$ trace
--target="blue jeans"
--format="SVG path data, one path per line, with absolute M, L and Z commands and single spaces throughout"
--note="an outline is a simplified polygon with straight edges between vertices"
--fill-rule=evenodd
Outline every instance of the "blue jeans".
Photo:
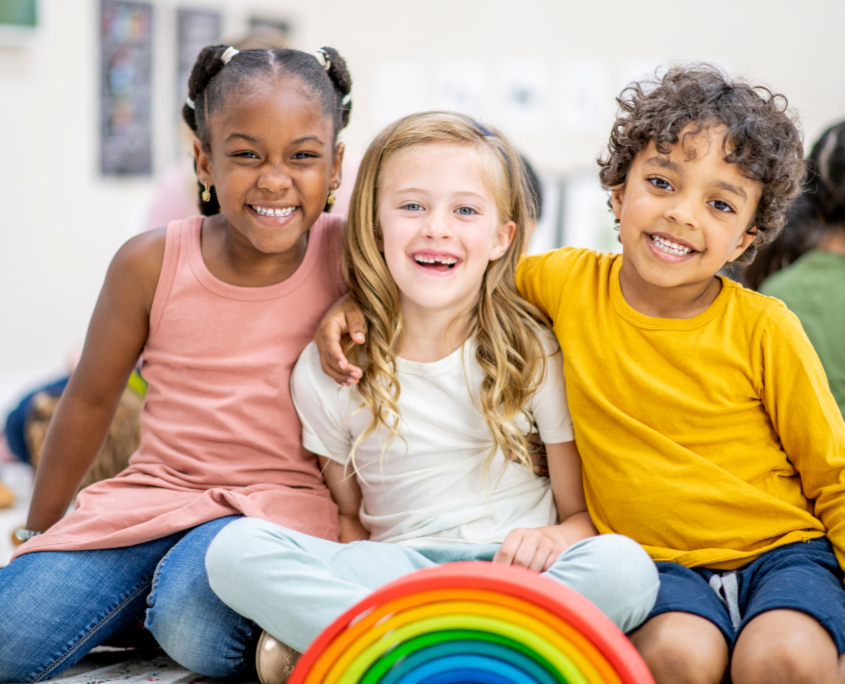
M 182 666 L 210 677 L 221 678 L 254 668 L 254 647 L 260 633 L 256 625 L 225 606 L 210 589 L 204 565 L 205 552 L 218 531 L 240 516 L 229 516 L 156 540 L 124 548 L 81 551 L 40 551 L 20 556 L 0 572 L 0 682 L 36 682 L 55 676 L 81 659 L 88 651 L 142 620 L 165 651 Z
M 213 589 L 224 602 L 238 612 L 251 618 L 283 643 L 301 652 L 335 619 L 378 587 L 412 571 L 456 561 L 479 560 L 491 561 L 499 544 L 438 545 L 419 547 L 365 541 L 342 544 L 312 537 L 257 519 L 243 519 L 224 529 L 210 546 L 206 559 L 209 580 Z M 566 549 L 545 575 L 573 589 L 596 605 L 623 631 L 629 631 L 641 624 L 653 607 L 659 590 L 659 580 L 655 566 L 641 546 L 626 537 L 610 534 L 585 539 Z

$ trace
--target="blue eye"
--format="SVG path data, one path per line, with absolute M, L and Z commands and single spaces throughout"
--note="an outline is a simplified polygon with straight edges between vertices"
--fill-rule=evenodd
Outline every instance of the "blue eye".
M 662 178 L 658 177 L 648 178 L 648 180 L 651 184 L 657 188 L 663 190 L 671 190 L 672 188 L 669 182 Z
M 294 160 L 295 159 L 302 159 L 313 158 L 315 155 L 305 152 L 299 152 L 293 155 Z
M 410 211 L 422 211 L 423 207 L 420 205 L 416 203 L 408 203 L 404 205 L 401 207 Z
M 464 206 L 457 209 L 457 213 L 461 215 L 465 215 L 467 216 L 472 215 L 478 213 L 472 207 L 468 207 Z
M 233 156 L 252 159 L 257 159 L 258 157 L 254 152 L 248 151 L 244 151 L 246 152 L 238 152 Z
M 720 212 L 727 213 L 733 213 L 734 209 L 727 203 L 721 200 L 714 200 L 708 203 L 715 209 Z

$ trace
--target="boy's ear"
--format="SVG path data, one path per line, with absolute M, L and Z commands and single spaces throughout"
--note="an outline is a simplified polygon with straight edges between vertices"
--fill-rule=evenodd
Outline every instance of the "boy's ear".
M 621 220 L 622 206 L 624 197 L 625 185 L 621 184 L 612 188 L 611 193 L 611 205 L 614 216 L 617 220 Z
M 759 233 L 759 230 L 755 225 L 743 233 L 728 262 L 733 262 L 750 246 Z
M 506 252 L 512 241 L 516 231 L 516 222 L 510 221 L 501 226 L 494 239 L 494 243 L 490 255 L 490 260 L 493 261 L 502 257 Z
M 214 186 L 213 180 L 213 176 L 211 172 L 211 161 L 209 155 L 204 152 L 201 142 L 198 138 L 194 138 L 193 143 L 193 149 L 196 162 L 196 171 L 198 182 Z
M 337 144 L 332 164 L 331 175 L 331 186 L 335 189 L 339 188 L 342 182 L 342 165 L 345 149 L 345 144 L 341 142 Z

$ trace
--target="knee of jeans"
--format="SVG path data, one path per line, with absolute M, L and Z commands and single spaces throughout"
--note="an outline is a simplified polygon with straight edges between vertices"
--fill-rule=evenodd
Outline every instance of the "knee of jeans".
M 185 668 L 211 678 L 224 678 L 238 674 L 250 668 L 254 660 L 254 626 L 222 605 L 198 605 L 209 602 L 193 601 L 185 595 L 178 599 L 159 596 L 153 610 L 148 611 L 145 625 L 168 655 Z

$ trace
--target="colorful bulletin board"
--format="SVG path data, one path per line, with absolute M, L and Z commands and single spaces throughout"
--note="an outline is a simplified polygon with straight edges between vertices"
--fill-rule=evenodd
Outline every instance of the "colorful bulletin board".
M 221 26 L 221 16 L 218 12 L 190 9 L 179 9 L 177 13 L 177 73 L 176 114 L 181 122 L 181 109 L 188 92 L 188 79 L 199 52 L 206 46 L 220 44 Z
M 150 3 L 101 0 L 101 136 L 101 174 L 110 176 L 152 173 L 152 134 L 151 127 L 153 11 Z

